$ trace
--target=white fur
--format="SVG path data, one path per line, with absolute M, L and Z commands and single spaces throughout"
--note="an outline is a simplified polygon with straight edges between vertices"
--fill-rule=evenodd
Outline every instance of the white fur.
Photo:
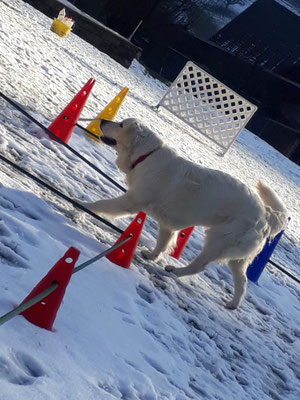
M 119 169 L 127 175 L 128 191 L 120 197 L 109 200 L 101 200 L 94 203 L 83 203 L 87 208 L 96 213 L 119 217 L 144 211 L 156 220 L 160 226 L 156 247 L 150 252 L 142 252 L 146 258 L 156 260 L 162 252 L 169 251 L 176 241 L 177 231 L 190 226 L 199 225 L 206 228 L 206 237 L 202 251 L 188 267 L 180 268 L 166 267 L 178 276 L 190 275 L 203 271 L 208 263 L 219 260 L 226 261 L 233 275 L 235 291 L 232 300 L 226 305 L 229 309 L 238 307 L 245 295 L 247 282 L 246 271 L 249 264 L 264 246 L 267 237 L 274 236 L 286 225 L 287 213 L 284 205 L 271 188 L 260 181 L 257 186 L 258 194 L 236 179 L 225 173 L 199 166 L 180 157 L 168 147 L 152 132 L 135 119 L 128 119 L 120 123 L 105 121 L 100 125 L 105 136 L 116 140 L 115 148 L 118 155 L 116 163 Z M 132 169 L 132 164 L 141 156 L 155 151 Z

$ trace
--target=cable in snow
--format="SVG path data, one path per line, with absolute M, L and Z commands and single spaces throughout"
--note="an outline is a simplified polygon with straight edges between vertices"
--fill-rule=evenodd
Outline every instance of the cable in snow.
M 95 214 L 77 202 L 61 192 L 58 189 L 54 188 L 42 180 L 16 164 L 2 155 L 0 153 L 0 160 L 1 160 L 15 169 L 24 174 L 36 182 L 40 185 L 46 188 L 57 195 L 58 196 L 69 202 L 74 206 L 84 211 L 90 215 L 116 231 L 123 234 L 123 230 L 106 220 Z
M 271 260 L 270 260 L 267 262 L 274 266 L 282 272 L 298 283 L 300 284 L 300 279 L 299 279 L 289 272 L 282 267 L 277 264 Z

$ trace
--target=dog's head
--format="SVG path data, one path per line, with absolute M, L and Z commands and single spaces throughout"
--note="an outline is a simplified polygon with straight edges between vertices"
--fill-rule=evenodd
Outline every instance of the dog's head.
M 121 122 L 117 122 L 101 119 L 100 127 L 103 134 L 100 138 L 102 142 L 116 149 L 118 156 L 116 163 L 120 170 L 126 173 L 130 170 L 133 162 L 139 157 L 161 146 L 162 142 L 158 137 L 138 120 L 133 118 L 128 118 Z
M 100 127 L 103 134 L 100 139 L 107 145 L 115 147 L 117 151 L 120 147 L 124 146 L 128 147 L 134 137 L 138 136 L 140 131 L 140 125 L 139 121 L 133 118 L 129 118 L 120 122 L 116 122 L 108 120 L 102 119 L 100 123 Z

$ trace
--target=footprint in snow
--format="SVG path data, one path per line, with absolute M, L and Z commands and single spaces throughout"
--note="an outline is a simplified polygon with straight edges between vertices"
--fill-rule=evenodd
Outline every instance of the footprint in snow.
M 140 352 L 144 359 L 146 363 L 147 363 L 153 368 L 160 373 L 166 375 L 168 375 L 168 372 L 160 365 L 159 361 L 156 360 L 151 357 L 147 354 Z
M 3 220 L 3 219 L 0 218 L 0 236 L 8 237 L 11 236 L 11 232 L 10 230 Z
M 125 309 L 124 308 L 115 306 L 114 309 L 119 312 L 123 314 L 128 315 L 128 316 L 132 314 L 131 313 Z
M 27 228 L 27 224 L 14 218 L 14 216 L 5 213 L 0 211 L 0 237 L 7 237 L 15 235 L 20 239 L 28 244 L 33 246 L 37 246 L 38 242 L 36 238 L 38 230 L 32 227 Z
M 46 375 L 43 369 L 40 365 L 34 358 L 27 354 L 22 352 L 13 352 L 10 357 L 0 356 L 0 379 L 4 379 L 13 384 L 20 385 L 30 385 L 34 383 L 36 379 L 40 377 Z
M 5 240 L 3 237 L 0 242 L 0 259 L 2 259 L 4 263 L 18 268 L 22 268 L 26 269 L 31 267 L 23 260 L 28 260 L 28 258 L 22 251 L 19 244 L 11 240 Z
M 5 209 L 19 212 L 19 213 L 23 214 L 30 219 L 35 220 L 41 220 L 41 218 L 39 214 L 34 210 L 33 206 L 30 201 L 30 197 L 26 192 L 26 197 L 21 199 L 19 202 L 17 198 L 14 198 L 14 200 L 10 199 L 12 198 L 8 198 L 4 195 L 3 194 L 0 198 L 0 206 L 4 208 Z
M 144 302 L 148 302 L 146 303 L 151 304 L 155 301 L 155 296 L 152 289 L 142 284 L 141 284 L 136 287 L 136 291 L 139 296 L 143 301 L 143 302 L 140 302 L 139 300 L 135 301 L 140 305 L 145 306 L 145 304 Z
M 24 260 L 28 260 L 28 258 L 22 250 L 20 245 L 16 242 L 10 238 L 14 234 L 8 227 L 6 222 L 0 217 L 0 259 L 3 259 L 5 263 L 22 268 L 27 268 L 29 267 Z

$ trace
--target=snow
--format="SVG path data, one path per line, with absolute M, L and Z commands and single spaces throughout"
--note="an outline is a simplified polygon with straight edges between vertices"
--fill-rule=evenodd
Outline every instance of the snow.
M 41 329 L 19 316 L 0 327 L 0 400 L 28 399 L 32 400 L 117 399 L 137 400 L 236 399 L 296 400 L 300 399 L 300 303 L 300 289 L 298 284 L 271 266 L 261 276 L 258 286 L 249 282 L 247 296 L 240 309 L 231 312 L 223 307 L 232 292 L 231 275 L 226 267 L 211 265 L 202 275 L 174 280 L 162 270 L 167 263 L 186 264 L 201 250 L 204 232 L 199 227 L 195 230 L 179 262 L 165 255 L 159 263 L 147 262 L 140 256 L 140 249 L 153 246 L 156 235 L 156 223 L 148 218 L 134 260 L 129 270 L 115 266 L 106 259 L 102 259 L 72 277 L 56 319 L 53 332 Z M 127 70 L 73 34 L 62 39 L 50 31 L 51 20 L 20 0 L 0 1 L 0 90 L 12 98 L 47 126 L 92 76 L 97 80 L 82 114 L 82 118 L 94 118 L 125 85 L 131 89 L 118 114 L 120 119 L 131 116 L 141 118 L 182 156 L 206 166 L 223 170 L 252 186 L 261 177 L 276 189 L 288 207 L 291 221 L 272 258 L 299 277 L 300 239 L 300 168 L 245 129 L 225 158 L 220 157 L 212 145 L 165 111 L 157 112 L 153 109 L 167 89 L 164 85 L 150 76 L 137 61 Z M 116 233 L 7 166 L 1 162 L 0 179 L 0 316 L 20 303 L 70 246 L 76 246 L 81 252 L 77 266 L 114 244 L 118 237 Z M 120 192 L 114 186 L 44 133 L 7 103 L 0 99 L 0 152 L 7 157 L 75 199 L 111 198 Z M 77 127 L 69 143 L 97 166 L 125 186 L 124 178 L 115 167 L 113 151 L 88 139 Z M 114 222 L 124 230 L 132 219 L 124 219 Z

